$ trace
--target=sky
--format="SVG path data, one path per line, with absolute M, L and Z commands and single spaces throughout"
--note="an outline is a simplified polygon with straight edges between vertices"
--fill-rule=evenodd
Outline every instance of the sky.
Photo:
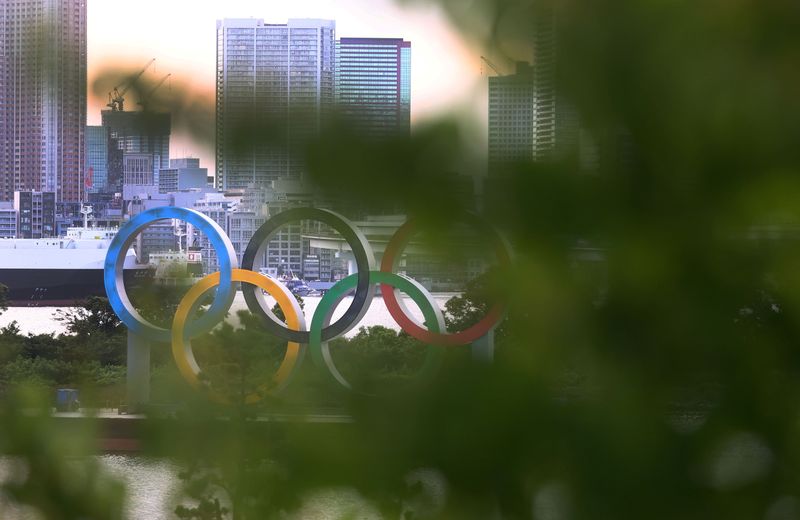
M 88 58 L 89 92 L 88 125 L 100 124 L 100 110 L 105 108 L 106 97 L 93 95 L 92 85 L 99 72 L 108 68 L 124 68 L 134 74 L 155 56 L 156 62 L 144 75 L 152 83 L 168 73 L 173 75 L 158 94 L 169 96 L 172 81 L 188 86 L 189 91 L 213 101 L 216 45 L 216 20 L 223 18 L 262 18 L 268 23 L 285 23 L 288 18 L 322 18 L 336 20 L 338 37 L 401 37 L 412 42 L 412 126 L 438 114 L 466 106 L 478 121 L 486 118 L 485 77 L 481 76 L 480 52 L 465 43 L 437 7 L 427 5 L 399 6 L 392 0 L 141 0 L 129 3 L 119 3 L 106 0 L 88 0 Z M 201 164 L 213 172 L 213 151 L 183 135 L 172 133 L 171 157 L 201 157 Z M 130 110 L 137 106 L 131 103 L 125 106 Z

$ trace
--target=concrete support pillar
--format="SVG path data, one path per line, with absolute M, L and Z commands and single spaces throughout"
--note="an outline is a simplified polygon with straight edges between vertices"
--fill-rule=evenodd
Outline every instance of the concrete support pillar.
M 475 361 L 490 363 L 494 358 L 494 330 L 490 330 L 487 334 L 472 343 L 471 347 L 472 357 Z
M 150 345 L 148 341 L 128 330 L 127 341 L 127 404 L 129 413 L 135 413 L 141 409 L 142 405 L 149 403 L 150 395 Z
M 348 258 L 347 263 L 348 271 L 348 275 L 351 275 L 357 273 L 357 266 L 356 262 L 354 258 Z

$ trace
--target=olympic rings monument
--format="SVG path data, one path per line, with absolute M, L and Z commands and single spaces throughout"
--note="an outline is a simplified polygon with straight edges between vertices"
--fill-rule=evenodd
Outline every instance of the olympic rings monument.
M 493 354 L 493 330 L 505 315 L 505 305 L 497 302 L 478 323 L 461 332 L 448 333 L 442 313 L 431 294 L 418 282 L 403 275 L 395 274 L 402 252 L 419 229 L 416 220 L 409 220 L 399 228 L 389 241 L 378 270 L 372 248 L 361 230 L 344 217 L 332 211 L 318 208 L 293 208 L 272 216 L 256 232 L 246 248 L 240 266 L 232 244 L 221 227 L 209 217 L 195 210 L 177 207 L 158 207 L 138 214 L 122 227 L 110 244 L 104 266 L 104 284 L 110 305 L 128 330 L 127 359 L 127 400 L 129 408 L 134 409 L 149 402 L 150 344 L 154 342 L 171 344 L 172 353 L 180 373 L 194 388 L 206 390 L 212 400 L 224 402 L 223 398 L 204 386 L 192 349 L 191 338 L 209 332 L 223 321 L 233 302 L 239 281 L 249 311 L 257 317 L 268 332 L 288 342 L 286 354 L 274 377 L 273 393 L 284 389 L 300 365 L 308 348 L 315 364 L 327 370 L 340 385 L 353 390 L 350 384 L 336 368 L 327 343 L 354 328 L 366 313 L 375 295 L 375 287 L 380 285 L 382 297 L 391 316 L 405 332 L 428 345 L 426 359 L 416 377 L 423 379 L 431 377 L 437 371 L 446 347 L 471 346 L 475 357 L 490 361 Z M 205 276 L 189 289 L 178 306 L 170 329 L 161 328 L 149 322 L 135 309 L 127 295 L 122 276 L 125 256 L 138 234 L 152 222 L 174 218 L 190 224 L 207 236 L 219 259 L 219 271 Z M 309 325 L 294 295 L 281 282 L 253 270 L 257 258 L 261 258 L 272 235 L 284 224 L 312 219 L 326 224 L 339 233 L 348 244 L 355 258 L 357 272 L 338 282 L 324 294 Z M 487 235 L 501 268 L 511 264 L 511 252 L 501 236 L 476 215 L 464 214 L 457 218 Z M 214 287 L 218 288 L 210 306 L 202 316 L 192 320 L 202 297 Z M 420 324 L 406 308 L 400 293 L 404 294 L 419 306 L 427 325 Z M 285 324 L 275 316 L 264 298 L 265 291 L 274 298 L 286 318 Z M 354 292 L 353 299 L 343 315 L 331 324 L 334 311 L 344 298 Z M 254 394 L 245 397 L 248 403 L 257 402 L 262 396 Z

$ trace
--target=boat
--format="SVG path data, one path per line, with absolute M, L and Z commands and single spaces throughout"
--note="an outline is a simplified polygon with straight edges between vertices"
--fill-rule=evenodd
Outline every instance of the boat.
M 320 292 L 310 287 L 306 282 L 295 275 L 291 270 L 287 270 L 284 274 L 279 276 L 274 273 L 274 269 L 262 268 L 258 271 L 263 275 L 276 280 L 280 282 L 288 288 L 290 292 L 296 296 L 304 297 L 311 296 L 319 296 Z
M 295 277 L 284 278 L 280 281 L 296 296 L 306 297 L 309 296 L 319 296 L 319 293 L 307 285 L 305 281 Z
M 10 306 L 66 306 L 75 305 L 91 296 L 105 296 L 104 277 L 104 267 L 107 250 L 118 229 L 108 227 L 92 227 L 88 226 L 87 211 L 84 215 L 84 227 L 69 227 L 65 237 L 33 239 L 0 239 L 0 283 L 8 288 L 7 300 Z M 126 252 L 123 267 L 123 275 L 127 287 L 139 285 L 152 279 L 152 270 L 148 265 L 138 263 L 136 254 L 132 248 Z

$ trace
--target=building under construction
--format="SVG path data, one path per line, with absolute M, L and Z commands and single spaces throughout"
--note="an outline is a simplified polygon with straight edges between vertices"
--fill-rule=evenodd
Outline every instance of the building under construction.
M 171 117 L 169 113 L 161 113 L 146 111 L 126 112 L 111 109 L 102 111 L 102 126 L 106 129 L 108 149 L 106 193 L 122 193 L 123 184 L 149 185 L 158 186 L 160 169 L 169 167 L 169 144 L 171 129 Z
M 129 90 L 135 86 L 140 78 L 155 61 L 154 57 L 137 73 L 113 88 L 108 95 L 108 109 L 102 111 L 101 116 L 107 147 L 104 192 L 108 194 L 122 194 L 124 186 L 158 186 L 160 169 L 169 167 L 169 141 L 171 130 L 171 118 L 169 113 L 157 112 L 148 109 L 148 103 L 152 96 L 169 78 L 170 74 L 164 75 L 148 92 L 140 92 L 138 104 L 143 108 L 139 111 L 125 111 L 125 96 Z

